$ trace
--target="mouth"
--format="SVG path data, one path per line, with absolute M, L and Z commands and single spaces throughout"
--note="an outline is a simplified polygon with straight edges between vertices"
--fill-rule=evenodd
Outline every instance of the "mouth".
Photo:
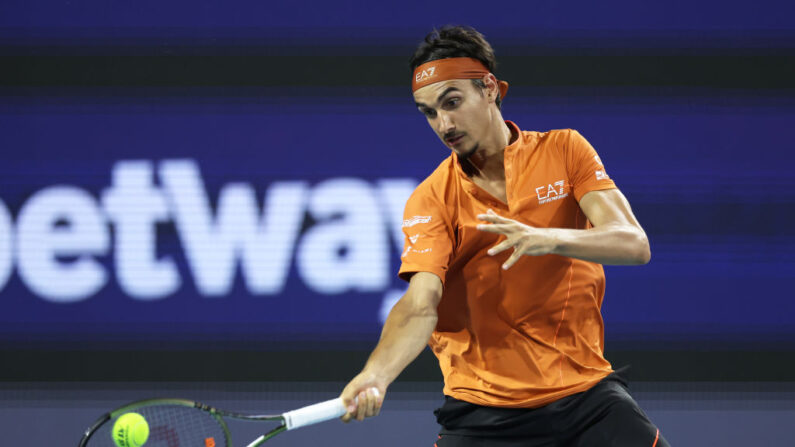
M 454 136 L 445 138 L 445 142 L 450 146 L 455 146 L 463 140 L 464 134 L 460 134 Z

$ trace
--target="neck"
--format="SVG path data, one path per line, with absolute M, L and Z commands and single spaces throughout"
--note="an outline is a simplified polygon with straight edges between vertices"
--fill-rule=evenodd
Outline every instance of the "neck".
M 513 135 L 512 129 L 503 121 L 501 114 L 497 113 L 496 117 L 500 119 L 492 125 L 493 131 L 489 137 L 482 142 L 482 146 L 473 154 L 468 159 L 469 164 L 473 167 L 473 174 L 486 180 L 504 180 L 505 176 L 504 167 L 504 149 L 519 135 Z

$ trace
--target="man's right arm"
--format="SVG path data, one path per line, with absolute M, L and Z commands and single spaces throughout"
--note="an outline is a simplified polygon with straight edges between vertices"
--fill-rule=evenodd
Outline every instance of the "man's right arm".
M 342 419 L 346 422 L 354 418 L 360 420 L 378 414 L 387 388 L 397 377 L 421 352 L 428 342 L 437 322 L 437 307 L 442 295 L 443 286 L 439 277 L 432 273 L 418 272 L 412 276 L 406 293 L 395 305 L 390 312 L 384 325 L 379 342 L 360 373 L 346 386 L 341 395 L 342 400 L 348 408 L 348 412 Z M 379 395 L 367 390 L 373 387 L 377 388 Z M 358 403 L 353 402 L 358 396 Z

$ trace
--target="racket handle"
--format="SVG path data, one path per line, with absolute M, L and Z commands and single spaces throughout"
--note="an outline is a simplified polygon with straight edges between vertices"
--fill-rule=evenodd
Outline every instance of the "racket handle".
M 286 430 L 290 430 L 338 418 L 344 415 L 348 411 L 340 398 L 330 400 L 315 404 L 287 412 L 282 415 L 285 421 Z M 373 387 L 371 390 L 377 397 L 379 393 L 378 389 Z M 358 404 L 358 396 L 355 400 Z
M 340 417 L 346 413 L 346 409 L 341 400 L 338 398 L 308 406 L 284 413 L 285 425 L 288 431 L 297 428 L 322 422 Z

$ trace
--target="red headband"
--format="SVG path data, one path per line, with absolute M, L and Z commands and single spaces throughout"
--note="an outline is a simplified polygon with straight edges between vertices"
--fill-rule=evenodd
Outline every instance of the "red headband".
M 458 57 L 435 60 L 428 62 L 417 67 L 414 72 L 414 76 L 412 80 L 412 92 L 427 85 L 447 80 L 456 79 L 480 79 L 491 72 L 479 60 L 465 57 Z M 501 98 L 504 98 L 508 89 L 508 83 L 504 81 L 498 81 Z

